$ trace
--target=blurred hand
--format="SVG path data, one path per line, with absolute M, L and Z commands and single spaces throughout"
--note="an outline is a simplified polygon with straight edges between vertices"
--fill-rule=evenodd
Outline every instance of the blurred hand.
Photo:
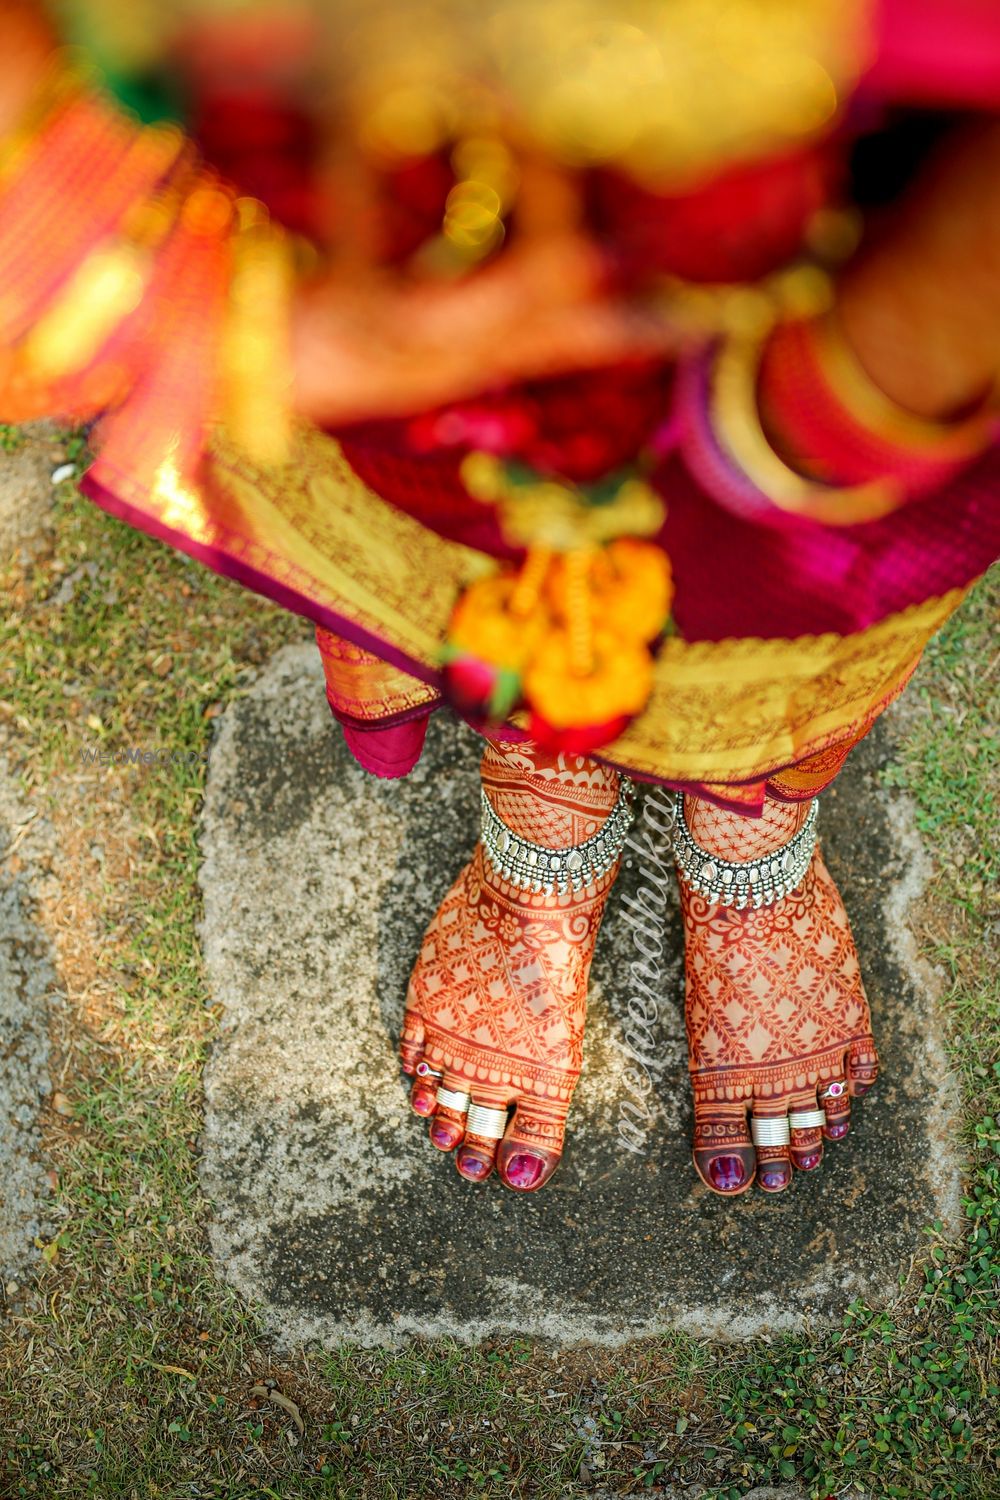
M 869 375 L 884 392 L 908 410 L 926 417 L 947 417 L 973 405 L 995 385 L 1000 369 L 1000 122 L 988 121 L 963 126 L 943 143 L 914 188 L 895 209 L 879 237 L 845 272 L 839 288 L 838 308 L 843 330 Z

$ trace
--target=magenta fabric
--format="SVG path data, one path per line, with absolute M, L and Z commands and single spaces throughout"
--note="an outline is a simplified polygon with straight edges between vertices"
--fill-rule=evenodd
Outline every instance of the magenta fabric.
M 377 727 L 361 729 L 342 722 L 345 740 L 354 757 L 365 771 L 383 779 L 396 779 L 406 776 L 418 762 L 423 747 L 429 718 L 429 711 L 420 717 L 387 728 Z
M 778 510 L 720 452 L 705 417 L 707 359 L 693 360 L 678 380 L 679 448 L 666 456 L 654 479 L 667 502 L 667 520 L 660 538 L 672 561 L 675 585 L 674 618 L 685 640 L 721 640 L 731 636 L 793 637 L 806 634 L 855 632 L 905 608 L 972 582 L 1000 555 L 1000 448 L 995 447 L 932 495 L 912 500 L 881 520 L 842 527 L 827 526 Z
M 878 0 L 876 20 L 877 55 L 862 83 L 862 93 L 892 102 L 915 105 L 978 108 L 993 112 L 1000 108 L 1000 6 L 996 0 Z

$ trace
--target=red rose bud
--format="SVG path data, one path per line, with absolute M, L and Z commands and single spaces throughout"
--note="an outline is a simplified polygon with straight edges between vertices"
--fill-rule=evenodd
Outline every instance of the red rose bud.
M 486 662 L 455 647 L 445 647 L 443 673 L 445 688 L 448 698 L 460 714 L 489 722 L 495 722 L 504 720 L 518 701 L 520 694 L 520 676 L 510 669 Z
M 529 737 L 548 750 L 587 755 L 609 743 L 622 733 L 630 721 L 630 715 L 620 715 L 601 724 L 573 726 L 566 728 L 556 728 L 543 719 L 536 711 L 532 711 L 529 728 Z

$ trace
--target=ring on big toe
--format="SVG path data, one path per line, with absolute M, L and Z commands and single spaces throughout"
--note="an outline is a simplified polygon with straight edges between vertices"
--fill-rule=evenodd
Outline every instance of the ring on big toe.
M 751 1116 L 751 1133 L 754 1146 L 784 1146 L 790 1143 L 790 1125 L 787 1117 Z
M 468 1110 L 470 1103 L 470 1097 L 467 1093 L 454 1091 L 439 1085 L 436 1094 L 436 1103 L 441 1106 L 447 1107 L 458 1113 L 464 1113 Z
M 424 1059 L 416 1064 L 415 1073 L 419 1078 L 435 1078 L 440 1079 L 443 1075 L 441 1072 L 434 1069 Z
M 833 1081 L 820 1091 L 818 1096 L 820 1100 L 827 1098 L 837 1098 L 844 1094 L 846 1090 L 846 1083 L 836 1080 Z
M 805 1130 L 825 1126 L 827 1122 L 826 1112 L 822 1109 L 812 1109 L 801 1111 L 790 1111 L 788 1117 L 789 1125 L 792 1130 Z
M 499 1140 L 505 1133 L 507 1121 L 507 1111 L 503 1109 L 495 1109 L 471 1103 L 468 1110 L 466 1125 L 467 1135 L 471 1134 L 484 1139 Z

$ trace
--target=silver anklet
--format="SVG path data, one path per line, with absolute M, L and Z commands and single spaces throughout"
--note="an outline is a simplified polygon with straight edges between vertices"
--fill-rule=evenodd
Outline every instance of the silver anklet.
M 728 861 L 702 848 L 692 837 L 685 819 L 683 793 L 675 795 L 676 826 L 674 836 L 674 855 L 680 872 L 690 888 L 715 904 L 741 909 L 771 905 L 796 889 L 806 874 L 815 848 L 818 802 L 814 798 L 802 827 L 786 844 L 756 860 L 741 862 Z
M 523 890 L 551 895 L 583 891 L 609 871 L 621 855 L 633 817 L 634 785 L 627 776 L 621 775 L 617 801 L 600 829 L 582 844 L 561 849 L 553 849 L 533 843 L 512 832 L 496 813 L 484 790 L 482 795 L 482 844 L 490 865 L 500 877 Z

